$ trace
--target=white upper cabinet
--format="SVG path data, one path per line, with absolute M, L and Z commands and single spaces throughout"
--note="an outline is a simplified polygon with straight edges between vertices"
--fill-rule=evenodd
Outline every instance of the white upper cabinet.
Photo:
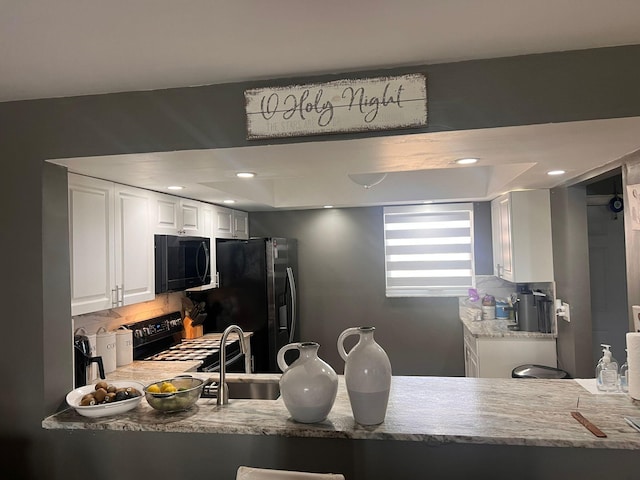
M 204 228 L 202 224 L 202 203 L 197 201 L 163 194 L 155 194 L 153 203 L 154 207 L 154 233 L 157 234 L 203 236 Z
M 150 219 L 152 199 L 149 191 L 115 184 L 115 191 L 115 264 L 116 284 L 121 288 L 120 299 L 121 304 L 126 305 L 152 300 L 155 298 L 154 244 Z
M 526 190 L 510 192 L 493 200 L 491 204 L 494 266 L 494 275 L 513 283 L 546 282 L 554 282 L 551 225 L 550 195 L 549 190 Z
M 69 174 L 69 226 L 71 289 L 71 300 L 72 316 L 110 308 L 117 302 L 117 297 L 113 291 L 115 287 L 114 231 L 113 184 L 85 177 Z
M 215 237 L 220 238 L 230 238 L 249 239 L 248 213 L 223 207 L 216 206 L 214 213 Z
M 140 189 L 126 187 L 93 178 L 69 174 L 69 212 L 71 275 L 71 298 L 72 316 L 150 300 L 155 297 L 153 253 L 153 240 L 150 230 L 150 192 Z

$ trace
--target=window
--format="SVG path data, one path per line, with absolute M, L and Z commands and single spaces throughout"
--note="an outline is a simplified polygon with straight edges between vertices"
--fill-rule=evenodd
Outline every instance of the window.
M 473 244 L 473 205 L 469 203 L 450 204 L 384 207 L 384 230 L 386 291 L 386 297 L 443 296 L 467 296 L 469 288 L 475 288 Z

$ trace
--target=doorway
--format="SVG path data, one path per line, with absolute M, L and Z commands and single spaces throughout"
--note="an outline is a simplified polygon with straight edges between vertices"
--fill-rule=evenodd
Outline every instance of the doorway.
M 626 334 L 628 330 L 627 294 L 626 285 L 626 267 L 623 211 L 618 211 L 624 204 L 621 172 L 617 169 L 599 177 L 586 186 L 587 192 L 587 211 L 591 304 L 593 365 L 595 366 L 602 353 L 601 343 L 610 345 L 613 354 L 620 366 L 626 359 Z M 621 205 L 613 201 L 615 196 L 623 200 Z

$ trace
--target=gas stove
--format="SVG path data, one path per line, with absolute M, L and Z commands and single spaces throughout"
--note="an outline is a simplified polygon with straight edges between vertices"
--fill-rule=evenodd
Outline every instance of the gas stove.
M 219 370 L 220 362 L 220 339 L 204 337 L 193 339 L 181 339 L 183 326 L 180 311 L 165 315 L 128 325 L 133 332 L 133 356 L 135 360 L 156 361 L 201 361 L 202 363 L 198 370 L 204 372 L 213 372 Z M 239 361 L 243 356 L 237 339 L 229 339 L 226 346 L 226 364 L 230 372 L 234 371 L 235 367 L 242 367 L 243 363 Z

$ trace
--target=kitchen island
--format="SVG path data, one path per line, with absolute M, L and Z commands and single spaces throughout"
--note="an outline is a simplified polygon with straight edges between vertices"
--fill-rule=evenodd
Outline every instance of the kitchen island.
M 78 448 L 82 450 L 82 442 L 115 435 L 125 444 L 130 442 L 136 450 L 148 440 L 155 450 L 171 445 L 172 453 L 188 461 L 181 468 L 195 475 L 202 472 L 196 461 L 204 455 L 226 472 L 221 478 L 233 478 L 232 474 L 240 464 L 274 468 L 343 472 L 348 479 L 425 478 L 427 469 L 439 478 L 464 478 L 468 475 L 490 475 L 495 478 L 596 478 L 604 473 L 623 472 L 618 478 L 636 478 L 630 473 L 640 467 L 640 434 L 625 422 L 624 417 L 640 417 L 640 404 L 623 394 L 591 394 L 574 380 L 539 380 L 442 377 L 394 377 L 385 422 L 377 426 L 360 426 L 353 421 L 343 376 L 334 407 L 325 421 L 317 424 L 300 424 L 291 419 L 282 400 L 231 400 L 227 406 L 217 406 L 215 399 L 201 399 L 191 410 L 166 415 L 155 411 L 143 400 L 137 408 L 121 416 L 92 419 L 80 416 L 70 408 L 45 419 L 41 425 L 53 433 L 63 431 L 78 437 Z M 577 410 L 607 434 L 606 438 L 597 438 L 570 415 Z M 252 375 L 232 374 L 228 378 L 251 380 L 276 381 L 279 375 Z M 407 474 L 400 475 L 395 469 L 400 463 Z M 208 378 L 207 374 L 192 373 L 201 378 Z
M 231 400 L 227 406 L 217 406 L 215 398 L 203 398 L 190 410 L 169 415 L 155 411 L 144 401 L 134 410 L 120 416 L 94 419 L 80 416 L 71 408 L 43 420 L 43 427 L 49 429 L 118 430 L 218 434 L 271 435 L 275 436 L 409 441 L 436 444 L 452 443 L 640 450 L 640 434 L 625 422 L 624 417 L 640 417 L 640 404 L 624 394 L 593 395 L 573 380 L 537 380 L 418 377 L 394 377 L 386 419 L 381 425 L 365 427 L 354 423 L 344 382 L 341 376 L 337 399 L 327 421 L 315 424 L 303 424 L 292 421 L 282 400 Z M 571 416 L 571 411 L 579 411 L 607 434 L 606 438 L 597 438 Z M 233 374 L 228 377 L 249 380 L 256 377 L 264 381 L 277 381 L 278 375 L 251 375 Z M 208 378 L 207 374 L 192 373 L 202 378 Z

